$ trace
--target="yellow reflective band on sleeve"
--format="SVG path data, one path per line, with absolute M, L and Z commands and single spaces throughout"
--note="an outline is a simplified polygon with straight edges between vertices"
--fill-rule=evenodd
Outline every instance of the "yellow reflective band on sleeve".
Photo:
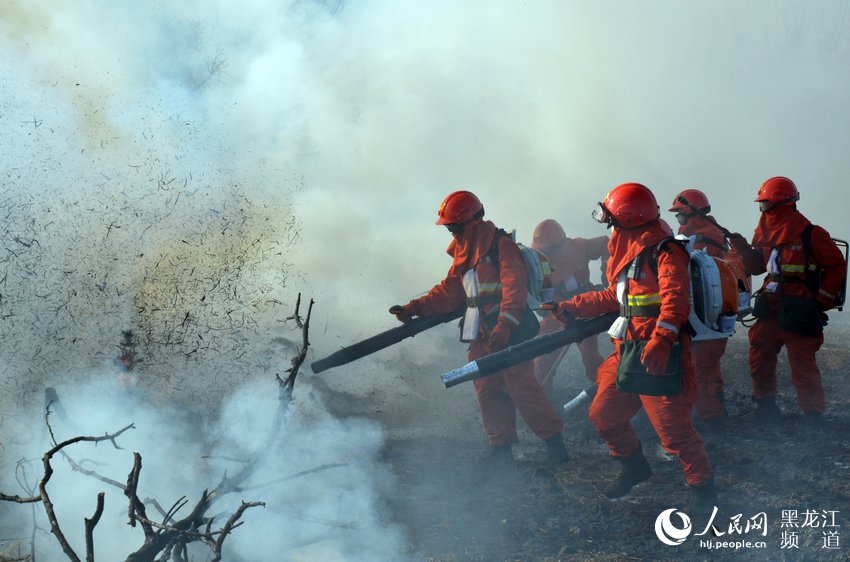
M 782 272 L 789 273 L 803 273 L 807 266 L 800 264 L 782 264 L 780 268 Z M 818 267 L 811 263 L 808 267 L 809 271 L 813 271 Z
M 479 283 L 479 294 L 492 293 L 497 292 L 501 292 L 502 284 L 497 282 L 495 283 Z
M 629 294 L 627 297 L 627 306 L 641 306 L 660 305 L 661 303 L 660 295 L 657 292 L 652 294 L 642 295 L 633 295 Z

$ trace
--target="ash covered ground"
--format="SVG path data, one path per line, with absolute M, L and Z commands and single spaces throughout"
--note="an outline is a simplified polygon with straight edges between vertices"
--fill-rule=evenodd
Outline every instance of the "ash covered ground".
M 392 517 L 407 528 L 410 559 L 439 561 L 498 560 L 850 560 L 846 539 L 850 498 L 850 395 L 846 383 L 850 354 L 847 349 L 848 325 L 832 321 L 818 356 L 828 399 L 825 431 L 814 436 L 804 430 L 784 351 L 779 360 L 779 403 L 785 418 L 767 427 L 754 420 L 747 363 L 746 328 L 740 327 L 729 343 L 723 362 L 728 414 L 726 435 L 703 434 L 716 477 L 720 504 L 714 523 L 723 536 L 690 536 L 681 546 L 664 546 L 655 535 L 655 521 L 661 512 L 672 507 L 687 511 L 688 490 L 678 461 L 667 456 L 641 413 L 634 420 L 655 475 L 622 500 L 610 501 L 601 493 L 619 469 L 586 417 L 586 407 L 564 416 L 566 441 L 572 457 L 568 464 L 554 471 L 544 466 L 544 445 L 522 424 L 521 443 L 514 448 L 519 470 L 513 476 L 490 475 L 480 466 L 487 449 L 471 388 L 440 389 L 438 376 L 450 362 L 441 357 L 437 365 L 411 365 L 401 378 L 418 381 L 419 393 L 412 391 L 388 404 L 379 392 L 366 399 L 340 393 L 329 402 L 338 414 L 356 414 L 384 421 L 390 436 L 383 456 L 398 478 L 396 494 L 388 500 Z M 580 392 L 585 381 L 577 351 L 571 349 L 562 365 L 550 397 L 559 406 Z M 728 530 L 736 514 L 742 529 L 761 512 L 767 517 L 767 534 Z M 764 541 L 764 547 L 707 549 L 698 542 L 710 538 L 714 541 Z M 707 521 L 694 519 L 692 535 L 704 531 Z M 818 514 L 803 527 L 807 510 Z M 385 382 L 390 387 L 398 383 L 391 378 Z
M 304 365 L 286 427 L 277 443 L 263 443 L 264 429 L 275 403 L 270 371 L 215 388 L 216 396 L 187 392 L 159 393 L 160 377 L 145 377 L 158 366 L 139 364 L 135 390 L 115 386 L 115 371 L 88 381 L 74 380 L 55 385 L 69 417 L 81 424 L 71 427 L 55 412 L 53 426 L 62 437 L 116 430 L 118 419 L 137 423 L 139 437 L 121 444 L 145 454 L 146 492 L 167 502 L 215 485 L 236 459 L 271 444 L 276 451 L 272 462 L 259 468 L 253 484 L 323 467 L 331 467 L 292 482 L 230 498 L 266 501 L 267 507 L 249 515 L 230 539 L 225 560 L 427 560 L 440 561 L 539 560 L 846 560 L 845 532 L 850 494 L 849 394 L 843 382 L 850 358 L 845 345 L 850 330 L 833 315 L 819 359 L 829 400 L 825 432 L 813 435 L 803 430 L 784 354 L 779 365 L 779 403 L 786 417 L 770 427 L 753 420 L 746 366 L 746 329 L 739 328 L 723 358 L 728 415 L 726 436 L 704 436 L 717 480 L 720 504 L 714 525 L 725 534 L 710 541 L 764 541 L 764 547 L 707 549 L 694 535 L 678 546 L 662 545 L 655 533 L 656 518 L 667 508 L 687 509 L 688 493 L 678 461 L 665 455 L 640 413 L 635 421 L 655 475 L 622 500 L 610 501 L 601 493 L 618 468 L 586 418 L 586 408 L 565 416 L 567 444 L 572 456 L 569 464 L 553 470 L 545 465 L 543 444 L 520 422 L 521 442 L 515 448 L 518 470 L 509 476 L 489 474 L 480 461 L 487 450 L 471 386 L 444 389 L 437 375 L 466 362 L 452 327 L 441 327 L 346 366 L 315 375 Z M 25 557 L 34 536 L 39 560 L 61 560 L 41 511 L 5 502 L 0 505 L 1 556 Z M 40 415 L 25 424 L 22 411 L 5 404 L 2 461 L 2 492 L 14 492 L 18 452 L 28 449 L 27 482 L 40 473 L 39 457 L 47 438 Z M 64 526 L 79 546 L 79 522 L 90 515 L 94 496 L 105 485 L 72 471 L 57 459 L 56 500 Z M 100 560 L 122 559 L 142 537 L 127 526 L 125 500 L 119 492 L 107 502 L 107 514 L 116 531 L 103 522 L 96 540 L 106 553 Z M 568 352 L 550 396 L 557 406 L 575 396 L 586 384 L 577 352 Z M 101 457 L 104 447 L 78 453 L 90 468 L 121 481 L 130 466 L 125 456 Z M 295 337 L 281 330 L 265 344 L 264 355 L 287 356 Z M 763 513 L 767 523 L 766 534 L 728 530 L 736 514 L 742 528 Z M 332 342 L 320 321 L 313 328 L 318 347 L 310 358 L 322 357 Z M 707 522 L 694 519 L 692 535 L 703 530 Z M 195 560 L 210 559 L 201 548 L 193 553 Z

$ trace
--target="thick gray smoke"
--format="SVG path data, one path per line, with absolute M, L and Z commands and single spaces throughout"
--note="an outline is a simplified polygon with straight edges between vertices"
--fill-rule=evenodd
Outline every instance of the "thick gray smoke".
M 471 189 L 482 198 L 489 218 L 527 242 L 535 225 L 546 217 L 559 219 L 571 235 L 593 236 L 605 233 L 588 215 L 609 189 L 624 181 L 643 181 L 655 191 L 663 210 L 679 190 L 693 186 L 708 193 L 718 221 L 749 236 L 758 219 L 753 197 L 763 179 L 786 174 L 800 186 L 802 211 L 841 239 L 847 202 L 842 165 L 849 152 L 846 69 L 850 66 L 850 7 L 842 0 L 675 1 L 411 2 L 325 0 L 104 3 L 33 0 L 0 5 L 0 165 L 2 216 L 0 271 L 0 436 L 19 423 L 40 424 L 43 387 L 56 386 L 62 393 L 106 375 L 111 381 L 122 330 L 133 330 L 139 343 L 136 387 L 154 404 L 182 404 L 203 410 L 207 425 L 218 419 L 224 398 L 251 381 L 269 381 L 287 365 L 291 334 L 281 329 L 298 291 L 315 300 L 312 358 L 395 325 L 385 310 L 430 288 L 448 269 L 448 233 L 433 224 L 440 201 L 453 189 Z M 465 360 L 452 328 L 445 327 L 312 381 L 358 396 L 358 412 L 384 411 L 393 431 L 447 431 L 445 412 L 466 416 L 457 433 L 468 435 L 475 416 L 469 393 L 442 391 L 435 374 Z M 354 428 L 372 453 L 379 447 L 374 427 Z M 262 515 L 254 513 L 239 534 L 247 537 Z M 321 403 L 308 402 L 324 420 Z

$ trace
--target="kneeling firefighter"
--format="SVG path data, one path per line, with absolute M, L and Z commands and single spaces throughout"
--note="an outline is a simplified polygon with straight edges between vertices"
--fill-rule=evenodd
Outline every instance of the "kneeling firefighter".
M 761 215 L 751 243 L 738 233 L 729 240 L 743 254 L 748 271 L 754 275 L 768 273 L 761 288 L 755 295 L 752 314 L 758 319 L 749 331 L 749 367 L 753 385 L 752 397 L 756 405 L 756 416 L 761 419 L 772 419 L 781 415 L 775 400 L 777 388 L 776 370 L 778 354 L 782 346 L 786 347 L 791 370 L 791 382 L 796 388 L 798 402 L 808 424 L 815 427 L 820 425 L 825 406 L 825 395 L 820 372 L 816 362 L 816 353 L 823 342 L 823 328 L 827 321 L 826 311 L 835 306 L 844 290 L 843 284 L 846 277 L 846 263 L 843 255 L 826 230 L 811 223 L 796 207 L 800 196 L 796 184 L 786 177 L 773 177 L 762 183 L 755 200 L 759 205 Z
M 446 226 L 453 238 L 447 250 L 454 260 L 445 279 L 426 294 L 402 306 L 393 306 L 389 311 L 404 323 L 414 316 L 430 316 L 448 313 L 467 306 L 463 322 L 461 341 L 469 342 L 469 360 L 477 359 L 534 336 L 539 328 L 536 318 L 527 305 L 528 275 L 524 258 L 512 238 L 489 221 L 483 220 L 484 209 L 478 197 L 467 191 L 456 191 L 447 196 L 439 208 L 437 224 Z M 494 464 L 503 465 L 513 463 L 511 444 L 517 442 L 516 413 L 517 408 L 531 430 L 547 444 L 547 460 L 554 465 L 562 463 L 569 459 L 562 438 L 563 424 L 534 375 L 532 363 L 528 361 L 507 369 L 496 375 L 476 380 L 474 384 L 487 437 L 492 448 L 489 458 Z
M 679 458 L 693 495 L 693 508 L 701 512 L 708 511 L 716 504 L 715 484 L 703 442 L 693 425 L 690 413 L 696 397 L 696 381 L 690 353 L 690 337 L 685 329 L 689 312 L 689 256 L 684 247 L 673 239 L 670 227 L 661 219 L 655 196 L 646 186 L 636 183 L 625 183 L 611 190 L 594 213 L 594 218 L 612 228 L 607 274 L 611 286 L 604 290 L 584 293 L 557 304 L 556 315 L 566 323 L 576 317 L 592 317 L 619 310 L 620 316 L 608 332 L 614 341 L 615 350 L 598 369 L 598 391 L 590 407 L 589 417 L 600 436 L 606 441 L 613 457 L 621 463 L 620 476 L 605 492 L 610 499 L 624 496 L 637 484 L 650 478 L 652 473 L 630 420 L 643 407 L 664 448 Z

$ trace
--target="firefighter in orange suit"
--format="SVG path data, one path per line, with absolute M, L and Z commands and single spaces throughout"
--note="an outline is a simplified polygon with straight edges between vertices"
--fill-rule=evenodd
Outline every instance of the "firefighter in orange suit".
M 577 317 L 592 317 L 618 310 L 620 315 L 608 332 L 615 344 L 614 351 L 598 370 L 598 391 L 590 407 L 589 417 L 600 435 L 607 443 L 613 457 L 621 462 L 621 471 L 617 479 L 605 492 L 609 499 L 624 496 L 637 484 L 648 479 L 652 473 L 630 420 L 643 407 L 664 448 L 679 458 L 693 495 L 693 510 L 709 511 L 716 502 L 715 484 L 703 442 L 693 425 L 690 413 L 696 397 L 696 381 L 690 354 L 690 337 L 685 329 L 689 311 L 689 253 L 672 239 L 672 231 L 660 217 L 656 200 L 649 188 L 637 183 L 625 183 L 611 190 L 594 214 L 594 218 L 612 228 L 607 269 L 608 288 L 579 295 L 557 304 L 556 315 L 566 323 Z M 644 378 L 650 381 L 663 379 L 675 344 L 680 346 L 681 392 L 670 395 L 646 395 L 618 390 L 617 381 L 621 360 L 629 365 L 622 353 L 627 348 L 637 351 Z
M 740 260 L 730 252 L 724 234 L 710 216 L 711 206 L 705 194 L 698 189 L 686 189 L 677 195 L 669 211 L 674 213 L 679 225 L 678 233 L 692 238 L 694 250 L 704 250 L 709 255 L 726 260 L 729 253 L 732 268 L 738 278 L 748 278 L 741 271 Z M 695 409 L 698 417 L 706 422 L 705 427 L 722 431 L 725 412 L 723 392 L 724 386 L 721 369 L 721 359 L 727 346 L 727 338 L 716 339 L 694 342 L 691 349 L 694 361 L 698 391 Z
M 515 342 L 513 338 L 530 314 L 536 332 L 538 323 L 526 305 L 528 276 L 524 259 L 516 243 L 489 221 L 483 220 L 484 209 L 478 197 L 467 191 L 456 191 L 447 196 L 439 208 L 437 224 L 446 226 L 453 238 L 446 252 L 455 259 L 445 279 L 426 294 L 402 306 L 396 305 L 389 311 L 404 323 L 414 316 L 429 316 L 447 313 L 466 307 L 462 340 L 470 342 L 468 357 L 473 360 L 502 349 Z M 486 433 L 491 447 L 490 458 L 494 464 L 505 466 L 513 462 L 511 444 L 517 442 L 516 413 L 517 408 L 531 430 L 547 444 L 547 460 L 554 465 L 562 463 L 569 459 L 562 438 L 563 423 L 555 411 L 544 390 L 535 379 L 531 361 L 510 368 L 496 375 L 476 380 L 474 384 Z
M 763 183 L 755 200 L 762 212 L 751 243 L 738 233 L 729 240 L 744 255 L 746 267 L 754 275 L 768 273 L 754 301 L 753 313 L 758 319 L 749 331 L 749 364 L 757 418 L 772 419 L 781 415 L 775 400 L 777 386 L 776 371 L 778 354 L 782 346 L 786 346 L 791 372 L 791 382 L 796 387 L 798 402 L 808 425 L 818 428 L 825 408 L 825 395 L 820 372 L 816 362 L 816 353 L 823 342 L 823 328 L 827 320 L 826 311 L 833 307 L 838 293 L 842 290 L 847 268 L 844 257 L 826 230 L 813 224 L 795 207 L 800 195 L 794 182 L 785 177 L 773 177 Z
M 551 280 L 556 300 L 567 300 L 577 294 L 590 290 L 593 286 L 590 278 L 589 261 L 601 260 L 603 284 L 607 285 L 604 279 L 604 268 L 607 257 L 608 237 L 602 236 L 588 239 L 582 238 L 568 238 L 560 224 L 551 218 L 539 223 L 533 232 L 532 247 L 546 256 L 552 269 Z M 599 352 L 598 336 L 591 336 L 577 343 L 588 380 L 595 385 L 597 370 L 604 360 Z M 552 379 L 551 370 L 556 367 L 562 351 L 556 351 L 534 359 L 534 366 L 537 379 L 544 384 Z M 553 316 L 546 316 L 541 323 L 541 334 L 550 333 L 563 327 Z

